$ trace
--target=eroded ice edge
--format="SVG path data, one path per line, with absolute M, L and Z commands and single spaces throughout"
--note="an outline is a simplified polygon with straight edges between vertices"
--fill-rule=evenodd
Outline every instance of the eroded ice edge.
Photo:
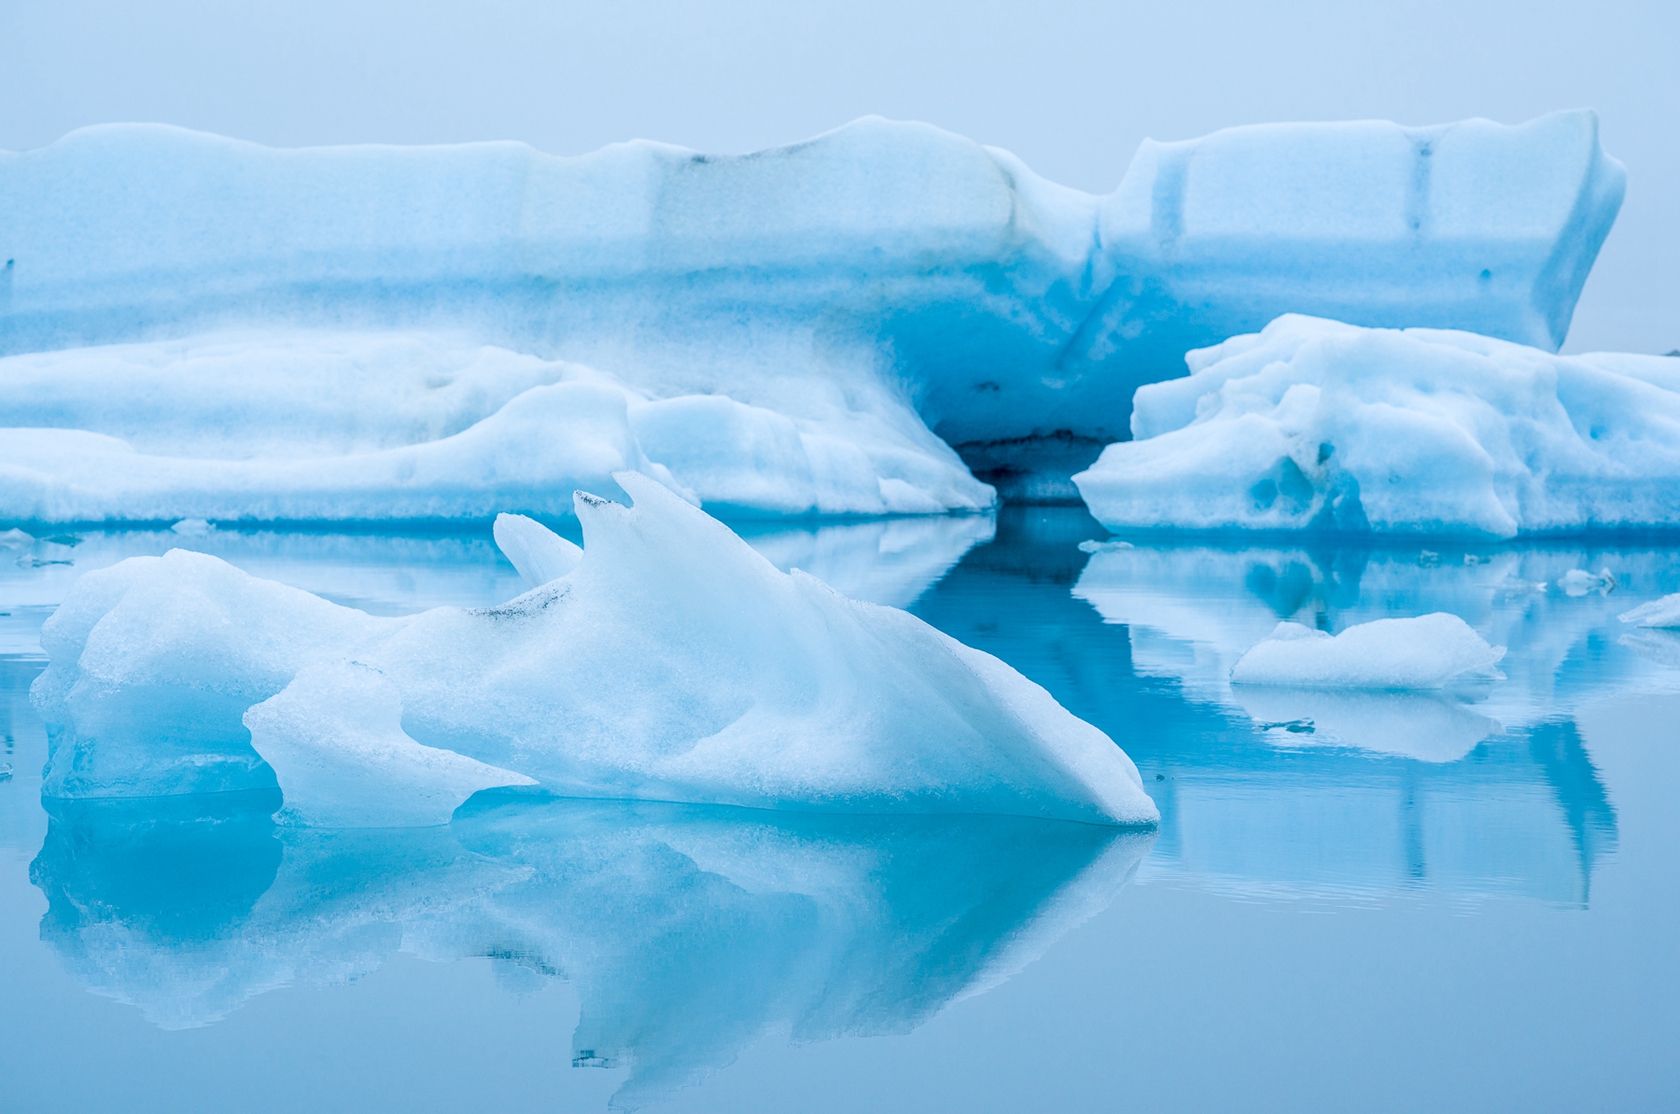
M 866 119 L 792 147 L 721 159 L 644 141 L 559 159 L 518 144 L 277 150 L 157 125 L 84 128 L 43 149 L 0 156 L 0 519 L 12 522 L 488 518 L 503 510 L 565 517 L 574 487 L 614 495 L 613 472 L 636 469 L 721 515 L 922 514 L 990 507 L 994 481 L 1016 498 L 1074 498 L 1067 477 L 1125 434 L 1134 390 L 1182 373 L 1182 354 L 1300 311 L 1375 326 L 1448 326 L 1554 351 L 1623 195 L 1623 168 L 1600 149 L 1594 115 L 1570 111 L 1511 128 L 1479 120 L 1416 129 L 1381 122 L 1248 126 L 1181 143 L 1144 143 L 1115 193 L 1093 196 L 1045 182 L 1009 154 L 927 126 Z
M 85 574 L 41 632 L 50 664 L 33 689 L 52 739 L 42 795 L 55 799 L 281 789 L 286 819 L 329 826 L 441 825 L 476 790 L 534 782 L 562 795 L 861 812 L 1000 813 L 1111 824 L 1151 824 L 1158 816 L 1125 752 L 1004 663 L 956 642 L 903 611 L 849 600 L 806 573 L 780 573 L 729 530 L 640 473 L 617 474 L 634 508 L 579 493 L 584 558 L 564 576 L 496 608 L 442 608 L 407 617 L 376 617 L 243 572 L 211 556 L 179 550 Z

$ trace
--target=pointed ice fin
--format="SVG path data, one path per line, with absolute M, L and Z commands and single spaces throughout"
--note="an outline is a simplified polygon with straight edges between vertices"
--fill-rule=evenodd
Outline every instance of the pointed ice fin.
M 526 515 L 503 513 L 497 516 L 494 526 L 494 537 L 497 545 L 530 587 L 537 587 L 567 574 L 582 560 L 583 549 Z

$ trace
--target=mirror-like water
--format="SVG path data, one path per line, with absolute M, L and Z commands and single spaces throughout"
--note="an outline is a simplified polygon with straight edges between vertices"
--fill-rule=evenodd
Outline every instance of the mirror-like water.
M 712 808 L 555 800 L 526 790 L 480 793 L 444 829 L 338 832 L 276 827 L 265 794 L 44 805 L 38 791 L 46 741 L 26 695 L 40 662 L 38 628 L 80 572 L 178 544 L 212 551 L 251 571 L 382 613 L 504 600 L 522 588 L 486 535 L 69 534 L 0 553 L 0 720 L 10 775 L 0 779 L 0 1090 L 6 1110 L 911 1109 L 1668 1109 L 1680 1100 L 1680 949 L 1672 928 L 1680 908 L 1680 638 L 1619 624 L 1618 613 L 1680 587 L 1680 548 L 1630 545 L 1443 549 L 1084 543 L 1104 533 L 1080 511 L 1009 509 L 1001 516 L 745 531 L 776 564 L 810 570 L 850 594 L 899 606 L 1014 665 L 1127 747 L 1163 813 L 1158 831 L 1139 833 L 1006 818 L 819 817 Z M 1501 683 L 1451 694 L 1335 696 L 1231 688 L 1230 665 L 1282 618 L 1324 627 L 1447 609 L 1508 649 Z M 1583 587 L 1573 569 L 1615 577 Z

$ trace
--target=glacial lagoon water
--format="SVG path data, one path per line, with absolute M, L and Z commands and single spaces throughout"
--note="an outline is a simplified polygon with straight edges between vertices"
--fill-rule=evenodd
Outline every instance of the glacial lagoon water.
M 1140 833 L 1006 818 L 822 817 L 682 806 L 557 800 L 520 790 L 479 794 L 443 829 L 337 832 L 275 827 L 263 795 L 44 806 L 38 791 L 46 741 L 27 696 L 41 663 L 38 628 L 77 574 L 180 544 L 373 612 L 500 602 L 522 589 L 485 530 L 462 534 L 76 532 L 0 551 L 0 719 L 10 776 L 0 779 L 0 1103 L 5 1111 L 532 1110 L 1665 1110 L 1680 1104 L 1680 807 L 1680 636 L 1621 625 L 1619 612 L 1680 588 L 1680 548 L 1669 542 L 1476 547 L 1115 542 L 1081 510 L 1008 508 L 999 516 L 738 528 L 775 563 L 812 571 L 849 594 L 901 607 L 1015 666 L 1127 747 L 1163 813 L 1159 829 Z M 1231 688 L 1230 664 L 1284 617 L 1325 628 L 1436 610 L 1456 612 L 1507 651 L 1504 682 L 1459 694 L 1336 696 Z M 1558 583 L 1575 569 L 1615 579 Z

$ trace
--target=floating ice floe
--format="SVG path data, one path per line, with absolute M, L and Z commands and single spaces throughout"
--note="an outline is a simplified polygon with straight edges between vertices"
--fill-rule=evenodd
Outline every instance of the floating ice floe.
M 1269 638 L 1256 644 L 1236 662 L 1231 675 L 1233 684 L 1272 685 L 1322 689 L 1437 689 L 1462 680 L 1502 678 L 1493 667 L 1504 658 L 1507 648 L 1491 646 L 1457 615 L 1439 612 L 1418 617 L 1382 619 L 1348 627 L 1336 636 L 1289 620 L 1279 623 Z
M 1619 642 L 1649 660 L 1672 669 L 1680 670 L 1680 592 L 1640 605 L 1618 616 L 1621 623 L 1633 625 L 1641 629 L 1621 636 Z
M 1557 586 L 1563 590 L 1567 596 L 1578 598 L 1586 595 L 1592 591 L 1607 595 L 1618 587 L 1618 581 L 1610 569 L 1605 568 L 1596 574 L 1580 569 L 1569 570 L 1557 582 Z
M 1680 593 L 1675 593 L 1646 603 L 1620 614 L 1618 618 L 1621 622 L 1647 628 L 1680 628 Z
M 1425 329 L 1372 329 L 1288 314 L 1262 330 L 1186 356 L 1191 375 L 1139 389 L 1132 418 L 1133 441 L 1111 445 L 1075 481 L 1093 514 L 1110 529 L 1287 530 L 1512 536 L 1588 530 L 1680 526 L 1680 359 L 1604 353 L 1567 357 L 1470 333 Z
M 1004 663 L 960 644 L 904 612 L 849 600 L 805 573 L 781 574 L 729 530 L 642 474 L 622 472 L 615 479 L 636 500 L 633 508 L 579 493 L 577 508 L 586 541 L 582 561 L 566 575 L 499 607 L 378 618 L 245 573 L 213 557 L 179 550 L 85 574 L 40 634 L 51 663 L 33 690 L 52 736 L 43 792 L 48 797 L 137 796 L 278 786 L 292 815 L 334 824 L 360 823 L 436 822 L 476 789 L 531 779 L 562 795 L 684 801 L 812 810 L 1004 813 L 1113 824 L 1149 824 L 1158 816 L 1125 752 Z
M 773 515 L 915 513 L 986 506 L 992 497 L 947 446 L 1016 495 L 1071 497 L 1068 476 L 1121 436 L 1136 387 L 1176 374 L 1183 354 L 1297 310 L 1374 325 L 1452 326 L 1555 350 L 1623 194 L 1624 170 L 1601 150 L 1594 114 L 1569 111 L 1512 128 L 1480 120 L 1417 129 L 1379 122 L 1247 126 L 1180 143 L 1144 143 L 1115 192 L 1094 196 L 1043 181 L 1012 155 L 924 125 L 865 119 L 792 147 L 722 158 L 640 141 L 566 159 L 514 144 L 278 150 L 153 124 L 82 129 L 43 149 L 0 155 L 0 389 L 0 518 L 485 517 L 499 509 L 564 514 L 544 493 L 610 489 L 610 471 L 659 467 L 711 509 Z

